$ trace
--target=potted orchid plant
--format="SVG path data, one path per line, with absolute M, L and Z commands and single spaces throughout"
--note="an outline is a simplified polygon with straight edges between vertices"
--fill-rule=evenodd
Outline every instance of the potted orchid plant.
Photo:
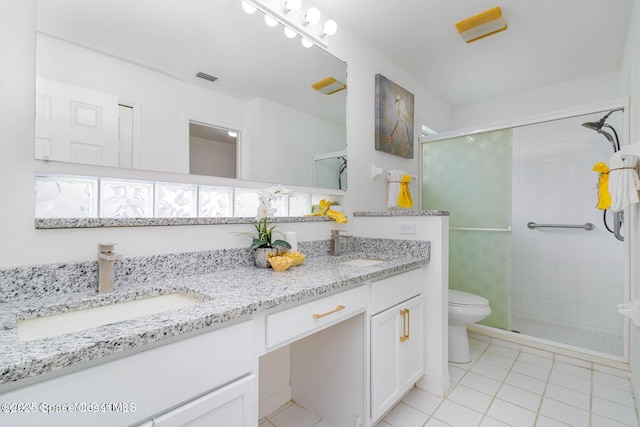
M 269 223 L 269 218 L 273 218 L 277 209 L 272 206 L 272 202 L 292 193 L 290 190 L 278 185 L 261 190 L 258 194 L 259 205 L 257 209 L 256 221 L 253 225 L 257 233 L 240 233 L 247 235 L 252 238 L 252 242 L 250 246 L 253 249 L 255 265 L 259 267 L 269 267 L 268 255 L 277 255 L 279 250 L 291 248 L 290 244 L 286 241 L 282 239 L 274 239 L 274 234 L 280 233 L 274 230 L 277 226 Z

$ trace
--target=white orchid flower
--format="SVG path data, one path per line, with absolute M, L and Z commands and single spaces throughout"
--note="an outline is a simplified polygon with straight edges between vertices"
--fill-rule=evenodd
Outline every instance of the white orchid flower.
M 273 217 L 277 209 L 272 207 L 270 201 L 265 201 L 267 202 L 261 202 L 257 209 L 257 213 L 256 220 L 261 220 L 266 218 Z

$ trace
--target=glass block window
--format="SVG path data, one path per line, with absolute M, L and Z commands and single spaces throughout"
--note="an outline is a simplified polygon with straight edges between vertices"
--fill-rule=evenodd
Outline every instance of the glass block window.
M 160 218 L 197 217 L 197 185 L 172 183 L 155 183 L 155 216 Z
M 208 186 L 199 186 L 199 217 L 233 217 L 233 188 L 228 188 Z
M 92 218 L 97 216 L 98 208 L 97 188 L 98 182 L 97 178 L 52 176 L 36 176 L 35 199 L 36 210 L 35 215 L 38 218 Z
M 186 218 L 245 217 L 254 218 L 257 213 L 259 188 L 236 188 L 205 185 L 91 177 L 43 174 L 36 176 L 35 194 L 36 198 L 36 218 Z M 301 193 L 295 193 L 272 202 L 276 217 L 303 216 L 312 212 L 311 205 L 318 204 L 321 199 L 329 199 L 328 195 Z
M 257 190 L 251 189 L 235 188 L 234 209 L 234 217 L 255 217 L 257 213 L 257 209 L 259 204 Z
M 288 196 L 284 196 L 279 199 L 275 200 L 274 199 L 271 203 L 272 207 L 276 209 L 276 211 L 274 214 L 275 217 L 285 217 L 289 216 L 289 210 L 288 208 L 289 198 Z
M 153 217 L 153 182 L 122 180 L 114 180 L 100 179 L 100 217 L 107 218 L 146 218 Z
M 289 216 L 303 216 L 311 213 L 311 195 L 307 193 L 295 193 L 294 195 L 289 197 Z

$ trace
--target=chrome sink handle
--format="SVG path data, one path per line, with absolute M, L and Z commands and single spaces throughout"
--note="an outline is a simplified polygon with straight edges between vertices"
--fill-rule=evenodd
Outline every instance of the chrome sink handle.
M 340 251 L 339 238 L 350 238 L 353 236 L 340 234 L 342 230 L 336 229 L 332 229 L 331 231 L 330 244 L 330 254 L 334 256 L 335 256 L 339 255 Z
M 98 262 L 98 290 L 100 293 L 105 292 L 109 292 L 113 290 L 114 278 L 114 264 L 116 260 L 122 260 L 122 255 L 114 252 L 114 250 L 116 243 L 97 243 L 98 252 L 97 256 Z

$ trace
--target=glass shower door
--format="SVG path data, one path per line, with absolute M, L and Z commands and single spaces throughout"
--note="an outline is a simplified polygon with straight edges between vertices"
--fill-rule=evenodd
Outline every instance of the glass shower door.
M 511 307 L 511 187 L 512 131 L 507 129 L 430 142 L 422 143 L 423 167 L 422 200 L 424 209 L 441 209 L 450 211 L 449 288 L 484 296 L 489 300 L 492 312 L 490 316 L 479 323 L 511 331 L 510 311 Z

